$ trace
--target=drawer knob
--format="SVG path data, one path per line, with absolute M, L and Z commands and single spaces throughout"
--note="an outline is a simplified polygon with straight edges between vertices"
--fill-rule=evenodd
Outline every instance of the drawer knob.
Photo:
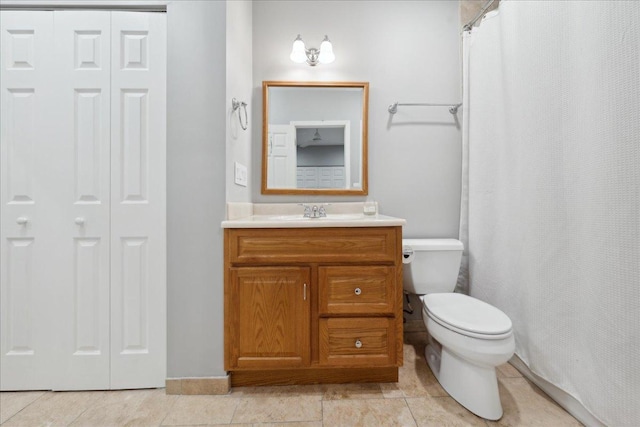
M 359 349 L 360 348 L 362 347 L 362 343 L 359 339 L 355 341 L 355 347 Z
M 354 291 L 355 295 L 360 295 L 362 292 L 360 288 L 358 287 L 357 289 L 356 287 Z

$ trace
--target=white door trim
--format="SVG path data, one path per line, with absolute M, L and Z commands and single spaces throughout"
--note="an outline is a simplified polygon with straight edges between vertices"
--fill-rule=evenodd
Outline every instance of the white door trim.
M 294 133 L 296 128 L 330 128 L 343 127 L 344 131 L 344 153 L 345 187 L 343 188 L 350 189 L 351 187 L 351 145 L 350 141 L 351 133 L 350 128 L 351 122 L 348 120 L 326 120 L 322 121 L 291 121 L 290 123 L 294 128 Z

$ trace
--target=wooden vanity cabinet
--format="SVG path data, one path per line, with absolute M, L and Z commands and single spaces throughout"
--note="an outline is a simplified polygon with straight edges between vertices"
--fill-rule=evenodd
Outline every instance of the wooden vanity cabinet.
M 230 372 L 232 385 L 259 385 L 357 382 L 397 382 L 398 367 L 402 365 L 402 294 L 401 227 L 332 228 L 293 228 L 271 229 L 225 228 L 225 369 Z

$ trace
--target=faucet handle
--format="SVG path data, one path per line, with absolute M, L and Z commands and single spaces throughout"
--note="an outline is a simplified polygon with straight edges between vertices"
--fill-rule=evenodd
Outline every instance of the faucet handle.
M 303 218 L 304 217 L 310 217 L 311 215 L 311 208 L 310 206 L 303 203 L 299 203 L 298 205 L 303 206 L 304 210 Z
M 322 203 L 321 205 L 320 203 L 319 214 L 321 217 L 325 217 L 327 216 L 326 207 L 332 205 L 332 203 Z

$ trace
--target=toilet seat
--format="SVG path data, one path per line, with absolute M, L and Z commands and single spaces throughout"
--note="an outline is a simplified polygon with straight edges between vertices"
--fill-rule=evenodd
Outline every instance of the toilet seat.
M 500 310 L 482 301 L 463 294 L 449 293 L 438 293 L 421 296 L 425 313 L 437 323 L 446 328 L 463 335 L 476 338 L 491 340 L 503 339 L 512 334 L 512 323 L 508 316 Z

